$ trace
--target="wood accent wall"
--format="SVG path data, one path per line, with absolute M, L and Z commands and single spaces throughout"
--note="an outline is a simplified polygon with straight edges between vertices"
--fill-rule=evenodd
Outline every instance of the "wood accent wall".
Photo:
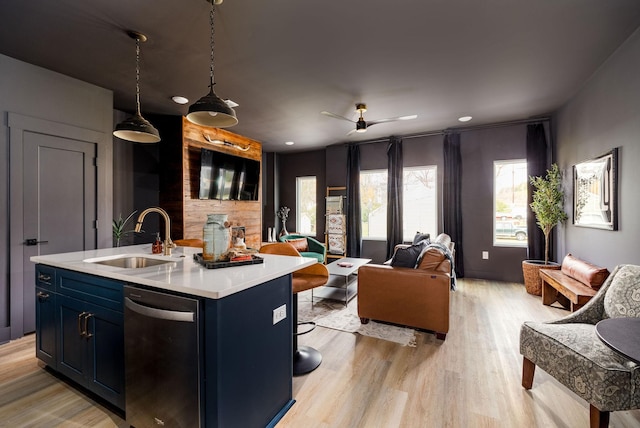
M 232 226 L 244 226 L 246 230 L 245 241 L 248 247 L 259 248 L 261 244 L 262 219 L 261 184 L 258 188 L 258 201 L 239 201 L 203 200 L 199 199 L 200 164 L 201 149 L 205 148 L 210 150 L 259 161 L 262 169 L 262 147 L 260 142 L 242 136 L 222 129 L 205 127 L 193 124 L 183 117 L 181 125 L 181 145 L 168 143 L 161 151 L 162 179 L 161 185 L 160 204 L 169 214 L 172 220 L 172 239 L 202 238 L 202 229 L 208 214 L 227 214 Z M 221 140 L 249 148 L 246 152 L 231 146 L 226 146 L 209 143 L 204 135 L 213 140 Z M 259 181 L 262 182 L 262 170 Z

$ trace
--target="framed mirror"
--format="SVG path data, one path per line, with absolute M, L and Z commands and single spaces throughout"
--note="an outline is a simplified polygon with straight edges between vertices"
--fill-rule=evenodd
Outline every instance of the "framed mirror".
M 573 225 L 610 230 L 618 230 L 617 188 L 618 148 L 614 148 L 610 152 L 591 160 L 576 164 L 573 168 L 574 175 L 573 210 Z

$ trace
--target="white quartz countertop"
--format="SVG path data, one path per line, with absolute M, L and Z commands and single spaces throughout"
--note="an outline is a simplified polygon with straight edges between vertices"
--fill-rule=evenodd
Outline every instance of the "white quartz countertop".
M 171 256 L 151 255 L 151 244 L 145 244 L 122 247 L 74 252 L 30 257 L 30 261 L 50 266 L 127 282 L 128 283 L 145 285 L 164 290 L 169 290 L 206 298 L 219 299 L 288 274 L 317 262 L 312 258 L 259 254 L 265 261 L 259 264 L 212 269 L 207 269 L 193 260 L 193 254 L 201 252 L 201 248 L 181 247 L 173 249 Z M 122 268 L 85 261 L 93 259 L 116 258 L 123 255 L 134 255 L 165 260 L 170 259 L 171 263 L 141 268 Z

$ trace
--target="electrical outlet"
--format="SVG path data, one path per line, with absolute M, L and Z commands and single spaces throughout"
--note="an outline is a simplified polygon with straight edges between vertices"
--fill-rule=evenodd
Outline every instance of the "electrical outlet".
M 489 258 L 489 252 L 487 251 L 482 251 L 482 259 L 484 260 L 488 260 Z
M 286 304 L 283 305 L 273 310 L 273 325 L 274 325 L 283 320 L 286 318 Z

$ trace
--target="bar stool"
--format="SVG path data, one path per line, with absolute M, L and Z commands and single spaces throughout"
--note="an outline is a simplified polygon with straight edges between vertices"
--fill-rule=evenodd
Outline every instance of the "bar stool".
M 294 295 L 292 311 L 293 311 L 293 321 L 296 327 L 293 336 L 293 373 L 295 376 L 305 374 L 311 372 L 319 366 L 322 360 L 322 356 L 318 350 L 308 346 L 298 346 L 297 335 L 309 333 L 313 328 L 302 333 L 298 333 L 298 293 L 313 288 L 321 286 L 326 284 L 329 278 L 329 274 L 325 265 L 317 263 L 301 269 L 292 273 L 292 291 Z M 290 243 L 273 243 L 261 247 L 259 253 L 302 257 L 298 251 Z M 313 324 L 315 327 L 315 323 L 301 323 L 304 324 Z

